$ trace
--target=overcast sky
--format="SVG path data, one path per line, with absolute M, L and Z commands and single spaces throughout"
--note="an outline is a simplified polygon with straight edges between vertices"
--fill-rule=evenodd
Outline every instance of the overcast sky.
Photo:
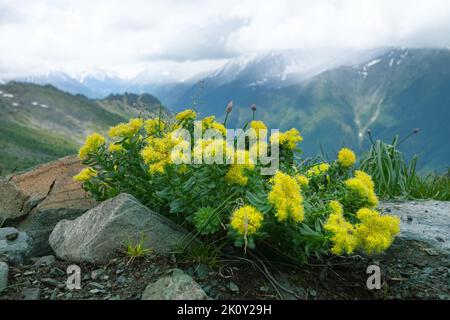
M 383 46 L 428 47 L 450 47 L 450 0 L 444 0 L 279 0 L 270 1 L 262 0 L 249 1 L 243 0 L 202 1 L 184 0 L 78 0 L 74 1 L 54 0 L 0 0 L 0 78 L 37 74 L 53 70 L 60 70 L 74 74 L 90 70 L 111 70 L 130 78 L 145 68 L 163 76 L 177 75 L 183 77 L 219 66 L 229 59 L 243 54 L 261 51 L 316 47 L 353 47 L 362 48 Z

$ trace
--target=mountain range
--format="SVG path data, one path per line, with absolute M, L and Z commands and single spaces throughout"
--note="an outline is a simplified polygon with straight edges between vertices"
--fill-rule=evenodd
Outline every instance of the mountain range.
M 105 133 L 109 127 L 137 116 L 151 117 L 161 112 L 168 113 L 158 99 L 148 94 L 137 95 L 128 93 L 117 95 L 110 95 L 102 99 L 90 99 L 82 95 L 74 95 L 60 90 L 50 85 L 45 86 L 27 83 L 15 82 L 10 82 L 0 86 L 0 147 L 2 151 L 0 155 L 0 175 L 23 169 L 67 155 L 76 153 L 87 135 L 95 131 Z
M 450 163 L 450 144 L 446 141 L 450 135 L 450 127 L 446 124 L 450 118 L 450 49 L 439 49 L 378 48 L 367 50 L 346 49 L 328 50 L 319 49 L 293 50 L 247 55 L 231 60 L 222 67 L 207 74 L 194 77 L 186 81 L 160 82 L 142 73 L 136 78 L 126 80 L 111 74 L 89 74 L 80 79 L 61 73 L 51 73 L 44 76 L 18 79 L 22 81 L 42 84 L 49 83 L 62 90 L 75 94 L 83 94 L 95 100 L 113 93 L 132 92 L 138 94 L 149 93 L 155 96 L 172 111 L 193 107 L 203 115 L 215 114 L 220 120 L 224 118 L 226 104 L 232 99 L 235 106 L 228 123 L 230 127 L 241 126 L 252 117 L 250 105 L 257 104 L 256 117 L 266 122 L 270 127 L 283 130 L 293 127 L 297 127 L 305 138 L 302 147 L 306 155 L 315 155 L 325 150 L 330 156 L 345 144 L 359 152 L 369 146 L 366 131 L 370 129 L 374 138 L 390 140 L 396 133 L 403 137 L 419 127 L 421 132 L 403 143 L 401 148 L 408 158 L 417 152 L 421 156 L 420 167 L 424 170 L 444 170 Z

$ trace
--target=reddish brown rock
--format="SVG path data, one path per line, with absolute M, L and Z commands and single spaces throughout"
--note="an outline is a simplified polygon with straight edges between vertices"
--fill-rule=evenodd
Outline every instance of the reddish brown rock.
M 27 232 L 31 237 L 33 241 L 32 255 L 40 255 L 49 253 L 48 237 L 54 227 L 60 220 L 67 219 L 74 219 L 82 214 L 96 205 L 96 201 L 91 198 L 82 188 L 81 183 L 73 181 L 73 176 L 79 173 L 84 167 L 81 161 L 75 156 L 69 156 L 53 162 L 41 165 L 31 170 L 13 175 L 9 178 L 9 182 L 15 185 L 18 191 L 30 199 L 24 204 L 24 215 L 26 215 L 16 226 L 19 230 Z
M 73 181 L 73 176 L 79 173 L 85 167 L 79 159 L 75 156 L 68 156 L 57 161 L 41 165 L 30 171 L 13 175 L 9 181 L 13 183 L 21 192 L 32 199 L 41 200 L 37 207 L 41 211 L 49 209 L 67 208 L 88 210 L 95 205 L 95 201 L 89 197 L 85 191 L 81 188 L 81 183 Z

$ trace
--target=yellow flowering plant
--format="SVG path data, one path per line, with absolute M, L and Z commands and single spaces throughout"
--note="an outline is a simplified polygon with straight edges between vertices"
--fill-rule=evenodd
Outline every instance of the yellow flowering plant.
M 331 254 L 340 255 L 361 251 L 369 254 L 381 252 L 389 247 L 398 231 L 398 219 L 377 213 L 378 200 L 371 177 L 367 173 L 353 169 L 357 159 L 355 153 L 346 147 L 340 150 L 334 161 L 302 161 L 299 145 L 303 138 L 298 130 L 293 129 L 268 136 L 264 122 L 254 119 L 243 127 L 255 129 L 259 138 L 266 138 L 266 142 L 260 140 L 257 145 L 250 146 L 247 139 L 244 147 L 238 148 L 237 137 L 230 141 L 222 139 L 227 136 L 226 121 L 220 122 L 213 116 L 200 118 L 196 111 L 188 109 L 172 117 L 158 117 L 151 119 L 134 119 L 111 128 L 107 137 L 95 133 L 87 137 L 85 145 L 80 149 L 79 156 L 88 167 L 75 177 L 97 200 L 103 200 L 125 192 L 133 195 L 148 207 L 165 215 L 177 223 L 191 230 L 198 239 L 223 247 L 229 240 L 245 250 L 254 249 L 260 242 L 295 261 L 304 261 L 312 254 L 318 256 Z M 253 158 L 252 153 L 258 154 L 264 148 L 271 155 L 276 146 L 279 151 L 278 171 L 266 176 L 261 172 L 266 166 L 259 157 Z M 215 130 L 217 135 L 194 138 L 198 122 L 203 135 L 208 129 Z M 176 134 L 182 129 L 190 135 L 186 141 Z M 218 163 L 208 163 L 211 157 L 223 160 Z

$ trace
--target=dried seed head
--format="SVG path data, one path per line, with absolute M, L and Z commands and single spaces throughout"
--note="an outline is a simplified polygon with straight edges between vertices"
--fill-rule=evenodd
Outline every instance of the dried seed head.
M 413 130 L 414 134 L 416 134 L 420 132 L 420 128 L 416 128 Z
M 367 133 L 370 134 L 372 133 L 372 131 L 369 127 L 369 129 L 367 129 Z
M 251 110 L 254 111 L 256 111 L 257 107 L 256 109 L 256 104 L 252 104 L 251 106 Z
M 232 111 L 233 107 L 233 101 L 230 101 L 227 106 L 226 108 L 226 112 L 229 113 Z

